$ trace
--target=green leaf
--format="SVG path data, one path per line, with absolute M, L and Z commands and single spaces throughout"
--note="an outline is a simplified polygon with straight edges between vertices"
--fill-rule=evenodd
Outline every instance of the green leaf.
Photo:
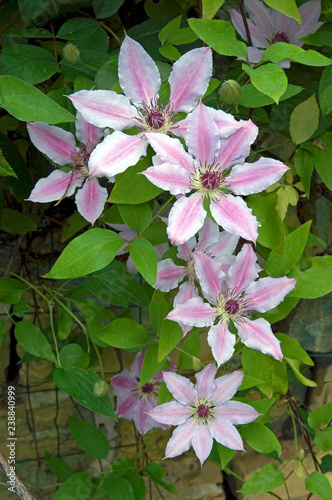
M 96 228 L 88 231 L 72 240 L 63 251 L 50 272 L 45 275 L 46 278 L 54 278 L 58 279 L 69 278 L 74 278 L 83 276 L 104 268 L 112 261 L 123 244 L 123 240 L 114 232 L 110 230 Z
M 305 350 L 301 346 L 300 342 L 295 338 L 294 338 L 282 333 L 275 333 L 275 335 L 281 343 L 280 347 L 284 356 L 288 358 L 297 360 L 309 366 L 313 366 L 314 363 Z
M 160 220 L 156 221 L 151 226 L 141 233 L 140 237 L 145 239 L 146 240 L 147 240 L 154 246 L 160 245 L 164 243 L 168 242 L 168 236 L 166 230 L 167 227 L 164 221 Z
M 248 84 L 241 87 L 241 94 L 238 103 L 240 105 L 251 108 L 256 108 L 272 104 L 274 103 L 274 100 L 270 97 L 260 92 L 252 84 Z M 279 100 L 282 101 L 290 98 L 300 93 L 304 88 L 296 85 L 288 84 L 286 90 Z
M 58 335 L 60 340 L 63 340 L 67 338 L 71 331 L 72 327 L 73 320 L 73 316 L 70 314 L 71 308 L 70 302 L 68 300 L 66 303 L 66 307 L 60 306 L 59 304 L 58 309 Z
M 300 372 L 300 363 L 298 360 L 294 359 L 290 359 L 285 356 L 284 359 L 285 361 L 290 367 L 294 373 L 296 378 L 304 385 L 308 387 L 317 387 L 317 385 L 314 381 L 307 378 Z
M 125 477 L 121 477 L 116 480 L 112 482 L 108 490 L 108 495 L 109 500 L 135 500 L 135 493 L 129 481 Z
M 146 240 L 140 238 L 136 238 L 129 244 L 129 248 L 130 254 L 137 269 L 143 277 L 149 284 L 153 286 L 155 284 L 157 275 L 157 256 L 155 252 L 154 248 L 150 242 Z
M 124 0 L 93 0 L 93 8 L 96 18 L 101 19 L 107 18 L 115 14 L 124 2 Z
M 242 65 L 242 69 L 250 76 L 251 82 L 258 91 L 263 93 L 272 98 L 274 102 L 278 103 L 280 98 L 285 92 L 287 88 L 287 77 L 284 71 L 280 66 L 270 63 L 254 69 L 245 64 Z
M 32 85 L 38 84 L 47 80 L 56 73 L 60 73 L 60 67 L 50 52 L 40 47 L 33 45 L 17 44 L 15 45 L 5 45 L 2 50 L 0 57 L 0 70 L 1 74 L 11 75 L 21 79 Z
M 174 486 L 173 484 L 164 482 L 162 479 L 165 475 L 166 474 L 162 466 L 156 463 L 149 463 L 149 464 L 145 466 L 145 470 L 149 478 L 156 484 L 163 487 L 164 488 L 169 492 L 176 495 L 178 494 L 178 492 Z
M 144 357 L 142 368 L 141 376 L 140 378 L 140 382 L 142 386 L 144 385 L 156 375 L 156 373 L 165 369 L 167 364 L 167 360 L 165 359 L 161 362 L 158 361 L 158 344 L 151 344 L 148 348 Z
M 329 481 L 325 475 L 319 472 L 313 471 L 305 480 L 305 486 L 308 491 L 317 495 L 318 495 L 321 500 L 330 500 L 332 497 L 332 488 Z
M 92 333 L 98 338 L 110 346 L 123 349 L 131 349 L 145 344 L 149 339 L 149 335 L 143 326 L 130 319 L 125 318 L 121 318 L 113 321 L 104 328 Z
M 139 232 L 143 231 L 149 227 L 151 223 L 152 219 L 152 215 L 150 206 L 148 202 L 140 204 L 135 205 L 123 204 L 119 204 L 118 207 L 121 216 L 124 222 L 134 231 Z
M 321 460 L 321 468 L 322 472 L 328 472 L 332 471 L 332 455 L 330 454 L 328 455 L 324 455 Z
M 89 496 L 92 490 L 92 477 L 88 474 L 84 472 L 79 472 L 72 475 L 65 481 L 54 495 L 52 500 L 66 500 L 70 498 L 75 498 L 75 500 L 86 500 Z
M 97 30 L 101 24 L 101 23 L 95 20 L 83 17 L 78 18 L 73 18 L 65 22 L 60 28 L 57 34 L 57 38 L 61 38 L 67 40 L 80 40 L 90 38 Z
M 181 54 L 177 48 L 172 45 L 165 45 L 159 48 L 159 50 L 160 54 L 164 57 L 171 60 L 172 61 L 177 61 L 181 56 Z
M 18 210 L 13 210 L 5 207 L 2 211 L 1 221 L 0 226 L 0 230 L 10 233 L 19 234 L 25 234 L 30 231 L 35 231 L 37 228 L 37 224 L 33 220 L 17 211 Z
M 261 62 L 271 61 L 274 63 L 278 63 L 284 60 L 288 60 L 293 62 L 297 62 L 303 64 L 307 66 L 327 66 L 332 64 L 332 60 L 315 51 L 311 50 L 305 50 L 295 45 L 283 42 L 278 42 L 271 45 L 264 51 Z
M 173 8 L 172 14 L 168 15 L 161 15 L 159 11 L 156 16 L 141 23 L 134 26 L 127 30 L 127 35 L 139 42 L 154 60 L 160 60 L 158 48 L 160 44 L 158 39 L 158 35 L 162 28 L 173 18 L 175 13 Z
M 308 425 L 309 425 L 311 429 L 316 430 L 320 427 L 326 425 L 330 422 L 332 413 L 332 403 L 328 403 L 314 410 L 309 414 L 308 419 Z
M 60 480 L 60 481 L 64 481 L 73 474 L 73 470 L 69 464 L 65 462 L 61 459 L 45 450 L 45 459 L 48 465 L 52 471 Z
M 311 178 L 314 167 L 314 161 L 312 153 L 301 148 L 297 148 L 295 152 L 294 159 L 294 165 L 296 172 L 299 176 L 304 188 L 307 197 L 309 197 L 310 191 Z
M 149 300 L 144 290 L 137 281 L 126 269 L 125 265 L 118 261 L 113 261 L 112 263 L 101 271 L 88 276 L 86 280 L 86 285 L 89 291 L 95 295 L 112 304 L 124 307 L 128 305 L 130 301 L 142 307 L 149 308 Z
M 318 32 L 307 35 L 309 36 L 299 38 L 299 41 L 301 41 L 306 44 L 321 47 L 325 45 L 332 47 L 332 32 L 330 31 L 318 31 Z
M 227 21 L 218 20 L 198 19 L 193 18 L 188 20 L 188 23 L 191 28 L 197 35 L 204 42 L 217 52 L 227 56 L 235 56 L 247 58 L 247 48 L 245 44 L 237 40 L 236 36 L 236 32 L 233 26 Z
M 5 335 L 6 331 L 6 326 L 4 321 L 2 320 L 0 320 L 0 347 L 1 347 L 3 339 Z
M 265 4 L 269 7 L 278 11 L 285 15 L 294 19 L 301 25 L 302 25 L 302 21 L 300 13 L 296 5 L 296 4 L 295 0 L 264 0 Z
M 276 451 L 280 457 L 281 451 L 281 447 L 279 442 L 274 433 L 264 425 L 256 422 L 251 422 L 253 423 L 243 425 L 238 429 L 240 433 L 242 438 L 246 440 L 253 449 L 258 452 L 267 454 Z
M 103 432 L 90 423 L 70 415 L 68 420 L 71 433 L 76 442 L 83 451 L 94 458 L 101 459 L 105 459 L 110 449 L 110 444 L 108 439 Z
M 48 360 L 54 363 L 56 360 L 50 345 L 44 334 L 37 327 L 32 324 L 25 321 L 21 321 L 16 324 L 15 329 L 15 336 L 19 344 L 29 353 L 37 357 Z
M 332 291 L 332 256 L 324 256 L 320 257 L 314 257 L 311 259 L 312 267 L 305 271 L 300 271 L 298 268 L 294 267 L 289 276 L 296 279 L 297 283 L 294 289 L 290 292 L 290 296 L 309 299 L 321 297 Z
M 0 150 L 0 176 L 13 176 L 17 178 L 17 176 L 15 172 L 11 167 L 4 156 L 1 149 Z
M 158 394 L 158 403 L 156 404 L 160 405 L 173 400 L 173 395 L 168 389 L 164 381 L 163 381 L 160 386 Z
M 182 345 L 178 363 L 180 369 L 185 370 L 185 369 L 192 370 L 193 368 L 193 355 L 195 358 L 199 358 L 200 348 L 200 329 L 195 328 L 192 333 L 187 336 L 186 340 L 183 345 Z
M 162 28 L 158 36 L 158 37 L 160 41 L 163 45 L 167 43 L 169 43 L 169 39 L 172 35 L 173 34 L 178 32 L 180 28 L 182 18 L 182 14 L 173 19 Z
M 98 89 L 103 89 L 110 90 L 118 81 L 118 73 L 116 68 L 114 67 L 113 62 L 108 61 L 100 67 L 96 74 L 94 81 Z
M 317 129 L 319 124 L 319 108 L 314 93 L 310 98 L 304 101 L 295 107 L 290 117 L 289 131 L 293 142 L 298 145 L 308 140 L 314 133 Z
M 0 75 L 0 106 L 4 107 L 9 113 L 19 120 L 26 121 L 40 121 L 52 124 L 67 122 L 73 122 L 77 119 L 73 115 L 46 96 L 39 90 L 31 85 L 13 76 L 7 75 Z
M 295 308 L 298 303 L 300 299 L 299 298 L 291 297 L 288 294 L 283 301 L 277 306 L 269 311 L 265 313 L 259 314 L 257 312 L 257 317 L 263 317 L 272 324 L 282 320 L 283 319 L 288 316 L 291 311 Z
M 253 213 L 257 218 L 261 225 L 258 229 L 258 237 L 257 241 L 262 245 L 283 254 L 284 248 L 284 241 L 285 239 L 283 222 L 282 221 L 276 210 L 277 195 L 276 193 L 272 193 L 265 196 L 251 195 L 246 199 L 247 204 L 253 211 Z
M 271 464 L 267 464 L 258 472 L 252 475 L 245 483 L 242 488 L 238 491 L 244 494 L 256 494 L 268 492 L 277 488 L 281 486 L 285 483 L 285 478 L 283 472 L 276 466 Z
M 173 321 L 168 320 L 164 318 L 162 326 L 160 337 L 158 356 L 158 360 L 161 361 L 165 358 L 180 341 L 183 337 L 183 333 L 182 329 L 178 324 Z
M 266 263 L 265 270 L 268 275 L 277 278 L 285 275 L 289 273 L 300 258 L 304 250 L 310 229 L 311 225 L 311 220 L 296 229 L 286 236 L 285 241 L 285 248 L 283 256 L 274 251 L 271 252 Z
M 98 397 L 94 392 L 94 385 L 100 380 L 95 371 L 91 368 L 88 370 L 84 370 L 78 367 L 74 367 L 71 369 L 56 368 L 53 373 L 53 379 L 55 384 L 59 389 L 73 397 L 78 403 L 94 412 L 111 417 L 116 420 L 116 418 L 111 401 L 108 395 Z
M 22 294 L 25 290 L 25 286 L 22 282 L 17 279 L 11 278 L 0 278 L 0 300 L 6 304 L 16 304 L 21 301 Z
M 316 446 L 321 450 L 326 451 L 330 451 L 332 448 L 332 427 L 327 427 L 327 428 L 316 434 L 314 440 Z
M 325 68 L 320 81 L 319 88 L 319 102 L 322 113 L 325 116 L 331 112 L 332 108 L 332 65 Z M 329 34 L 332 35 L 332 33 Z
M 74 81 L 78 78 L 94 79 L 98 70 L 105 64 L 109 61 L 110 57 L 108 53 L 99 50 L 82 49 L 80 52 L 80 59 L 74 63 L 69 61 L 65 58 L 61 60 L 61 67 L 62 71 L 67 78 Z
M 225 0 L 202 0 L 202 7 L 203 19 L 212 19 L 223 4 Z
M 312 153 L 315 167 L 320 176 L 327 187 L 332 191 L 332 171 L 331 166 L 332 144 L 332 132 L 326 132 L 320 136 L 321 141 L 321 145 L 317 146 L 309 142 L 301 145 L 301 147 Z
M 233 458 L 236 453 L 236 450 L 233 450 L 226 447 L 219 443 L 217 443 L 217 448 L 220 461 L 221 468 L 224 469 L 232 458 Z
M 153 293 L 150 304 L 149 313 L 151 323 L 155 333 L 159 335 L 161 331 L 163 319 L 167 316 L 171 309 L 171 303 L 166 301 L 164 297 L 165 297 L 165 293 L 161 292 L 157 288 Z
M 115 185 L 111 193 L 110 202 L 115 203 L 119 203 L 137 205 L 153 199 L 163 191 L 163 190 L 154 185 L 143 175 L 138 174 L 151 166 L 151 159 L 147 157 L 139 161 L 136 165 L 129 168 L 122 174 L 117 177 Z
M 61 363 L 61 367 L 65 369 L 70 369 L 73 367 L 78 367 L 84 369 L 88 367 L 90 359 L 88 354 L 84 352 L 84 351 L 80 345 L 73 343 L 67 345 L 62 348 L 59 354 L 60 361 Z

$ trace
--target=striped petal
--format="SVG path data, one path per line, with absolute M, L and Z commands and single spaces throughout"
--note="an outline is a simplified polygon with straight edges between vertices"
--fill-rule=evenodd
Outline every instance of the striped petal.
M 200 102 L 191 115 L 188 127 L 187 144 L 189 153 L 193 155 L 198 163 L 199 160 L 203 164 L 213 164 L 214 160 L 218 153 L 220 147 L 219 132 L 217 125 L 214 121 L 209 109 Z
M 145 155 L 148 144 L 144 139 L 144 137 L 140 134 L 132 136 L 131 135 L 127 135 L 119 131 L 115 131 L 104 139 L 92 152 L 89 161 L 89 169 L 90 175 L 98 177 L 105 176 L 109 178 L 124 171 L 130 166 L 135 165 L 141 157 Z
M 211 398 L 216 406 L 223 404 L 234 396 L 241 384 L 243 379 L 244 373 L 239 371 L 234 371 L 233 373 L 217 378 L 215 381 L 216 388 Z
M 179 166 L 167 163 L 164 163 L 158 166 L 154 166 L 149 168 L 142 173 L 150 182 L 163 189 L 168 190 L 171 194 L 176 195 L 181 194 L 185 194 L 191 191 L 190 180 L 189 176 L 188 171 L 183 168 Z
M 137 381 L 134 374 L 130 371 L 126 369 L 124 369 L 121 373 L 117 375 L 112 378 L 111 383 L 113 387 L 113 390 L 114 394 L 118 396 L 118 395 L 122 394 L 126 391 L 130 391 L 136 388 L 137 386 Z
M 129 128 L 135 125 L 133 120 L 137 115 L 137 111 L 135 107 L 130 104 L 128 98 L 113 91 L 105 90 L 82 90 L 68 96 L 77 110 L 82 114 L 85 120 L 94 125 L 100 127 L 110 127 L 116 130 L 121 130 Z
M 218 225 L 213 222 L 210 217 L 206 217 L 204 224 L 199 232 L 198 243 L 196 250 L 200 250 L 203 251 L 212 244 L 217 242 L 220 234 Z
M 236 338 L 235 335 L 230 332 L 228 328 L 228 323 L 220 321 L 218 324 L 211 327 L 208 334 L 208 343 L 211 348 L 214 359 L 217 361 L 218 366 L 226 362 L 233 355 L 234 351 L 234 347 Z
M 97 127 L 86 121 L 81 114 L 82 113 L 77 112 L 77 117 L 75 125 L 76 129 L 76 135 L 77 139 L 89 149 L 93 146 L 96 146 L 100 140 L 104 136 L 103 128 Z
M 60 128 L 61 127 L 52 126 L 42 122 L 29 122 L 27 125 L 28 132 L 31 140 L 35 147 L 53 161 L 61 166 L 74 163 L 74 158 L 78 151 L 73 134 Z
M 167 319 L 185 324 L 185 325 L 201 327 L 208 326 L 212 325 L 217 314 L 217 311 L 208 304 L 203 302 L 203 301 L 200 297 L 189 300 L 185 303 L 178 305 L 168 314 Z
M 251 406 L 247 404 L 236 401 L 227 401 L 222 405 L 214 408 L 214 413 L 216 417 L 220 417 L 228 421 L 234 425 L 250 423 L 261 415 Z
M 230 289 L 236 288 L 240 292 L 248 287 L 258 276 L 257 268 L 256 264 L 257 260 L 257 256 L 250 244 L 245 244 L 237 256 L 235 261 L 230 268 L 228 273 L 227 282 Z
M 116 412 L 117 416 L 131 420 L 133 417 L 134 410 L 136 405 L 139 404 L 139 397 L 135 394 L 124 394 L 118 396 L 117 404 L 117 408 Z
M 195 251 L 193 254 L 194 263 L 195 267 L 195 271 L 203 292 L 204 296 L 209 300 L 215 305 L 217 304 L 217 299 L 221 292 L 221 288 L 220 285 L 222 280 L 225 276 L 221 269 L 220 263 L 200 251 Z
M 213 438 L 209 430 L 209 426 L 205 425 L 197 425 L 193 432 L 192 441 L 192 446 L 196 455 L 200 461 L 201 465 L 203 465 L 204 461 L 207 459 L 211 452 L 213 444 Z
M 157 275 L 156 282 L 154 288 L 158 289 L 164 292 L 168 292 L 173 289 L 177 287 L 180 281 L 185 277 L 186 271 L 185 267 L 175 265 L 173 261 L 169 258 L 158 262 L 157 267 Z
M 174 63 L 172 71 L 169 77 L 169 81 L 171 89 L 170 102 L 173 106 L 174 112 L 188 112 L 192 110 L 200 99 L 203 97 L 208 87 L 209 82 L 212 75 L 212 51 L 210 47 L 204 47 L 191 50 L 180 57 L 180 59 Z
M 219 130 L 219 134 L 221 138 L 227 138 L 241 128 L 242 128 L 245 121 L 241 120 L 242 121 L 237 121 L 232 115 L 221 110 L 217 110 L 212 108 L 208 108 L 210 113 L 212 116 Z
M 157 397 L 147 399 L 146 401 L 143 397 L 139 402 L 134 409 L 133 414 L 133 419 L 137 429 L 142 434 L 146 434 L 150 430 L 159 425 L 149 416 L 148 412 L 152 410 L 157 404 Z
M 220 418 L 214 418 L 208 424 L 210 432 L 212 436 L 216 441 L 230 449 L 237 450 L 244 450 L 242 440 L 240 435 L 236 428 L 228 421 L 224 419 Z
M 127 36 L 125 38 L 121 46 L 119 56 L 119 63 L 118 68 L 119 82 L 125 94 L 135 105 L 139 105 L 143 102 L 148 103 L 156 97 L 161 83 L 159 71 L 154 61 L 139 43 Z
M 230 174 L 227 178 L 227 181 L 231 184 L 227 187 L 236 194 L 247 195 L 255 193 L 259 193 L 279 180 L 282 176 L 289 168 L 281 162 L 270 158 L 260 158 L 257 162 L 251 163 L 242 163 L 244 164 L 234 166 Z
M 262 313 L 272 309 L 282 302 L 286 295 L 296 286 L 296 279 L 290 279 L 285 276 L 280 278 L 272 278 L 268 277 L 259 279 L 258 281 L 253 283 L 247 288 L 246 292 L 250 301 L 250 305 L 248 308 Z
M 177 200 L 170 212 L 168 220 L 168 224 L 167 233 L 173 245 L 179 245 L 184 243 L 197 233 L 203 225 L 206 216 L 206 212 L 203 206 L 203 199 L 199 193 L 195 193 L 188 197 L 183 196 Z
M 215 243 L 211 245 L 206 247 L 206 252 L 212 257 L 216 259 L 221 262 L 223 262 L 224 257 L 229 257 L 234 251 L 237 245 L 239 240 L 239 236 L 234 234 L 224 231 L 219 233 L 218 239 Z
M 220 144 L 219 156 L 216 159 L 216 163 L 220 164 L 221 169 L 226 169 L 238 163 L 242 163 L 246 157 L 250 154 L 250 149 L 251 145 L 256 139 L 258 132 L 257 126 L 250 120 L 246 121 L 242 121 L 242 127 L 232 135 L 225 139 L 221 137 Z
M 82 188 L 78 190 L 78 191 L 75 197 L 75 201 L 79 212 L 82 216 L 92 224 L 99 218 L 103 211 L 108 198 L 108 192 L 106 188 L 101 186 L 100 185 L 97 178 L 87 178 Z
M 282 360 L 283 356 L 280 346 L 280 342 L 274 335 L 272 331 L 271 326 L 265 319 L 261 318 L 255 320 L 251 320 L 244 318 L 242 322 L 237 324 L 238 333 L 242 341 L 247 347 L 258 350 L 265 354 L 268 354 L 280 361 Z
M 245 6 L 248 13 L 251 19 L 255 24 L 262 34 L 263 33 L 267 39 L 271 39 L 273 34 L 273 30 L 272 23 L 275 11 L 274 11 L 269 8 L 260 0 L 245 0 Z
M 192 382 L 187 378 L 169 371 L 165 371 L 163 374 L 163 379 L 166 384 L 168 389 L 173 395 L 176 400 L 184 405 L 190 405 L 194 403 L 198 398 L 198 394 Z
M 210 208 L 212 215 L 218 224 L 222 226 L 228 232 L 239 235 L 248 240 L 255 242 L 258 236 L 258 224 L 256 219 L 252 214 L 252 210 L 248 208 L 246 204 L 242 198 L 229 195 L 225 195 L 220 198 L 218 202 L 211 202 Z
M 82 178 L 78 176 L 72 176 L 71 172 L 67 173 L 60 170 L 55 170 L 46 178 L 42 178 L 37 182 L 28 199 L 30 201 L 43 203 L 60 200 L 65 194 L 68 197 L 72 195 L 77 187 L 81 186 L 82 182 Z
M 215 389 L 215 385 L 214 381 L 217 370 L 215 364 L 211 363 L 195 375 L 197 381 L 195 387 L 198 392 L 199 398 L 204 399 L 210 399 L 211 396 Z
M 183 146 L 180 141 L 176 138 L 171 138 L 165 134 L 149 133 L 145 133 L 146 136 L 150 144 L 157 154 L 159 163 L 161 159 L 165 163 L 169 163 L 181 167 L 186 170 L 191 174 L 193 170 L 193 160 L 191 156 L 185 151 Z
M 171 401 L 173 402 L 166 403 L 156 407 L 149 412 L 149 415 L 155 420 L 160 423 L 171 425 L 178 425 L 182 424 L 188 420 L 192 413 L 192 410 L 190 406 L 181 404 L 176 401 Z
M 173 433 L 171 438 L 168 443 L 165 452 L 165 458 L 172 458 L 180 455 L 186 451 L 191 447 L 192 442 L 192 438 L 195 427 L 198 425 L 194 419 L 189 419 L 183 424 L 176 428 Z

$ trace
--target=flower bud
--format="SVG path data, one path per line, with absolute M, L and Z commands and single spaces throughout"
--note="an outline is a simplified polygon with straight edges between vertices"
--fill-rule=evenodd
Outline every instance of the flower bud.
M 67 61 L 71 63 L 75 63 L 79 61 L 80 59 L 80 52 L 78 48 L 74 45 L 71 42 L 64 47 L 63 52 L 65 59 L 67 59 Z
M 94 392 L 95 396 L 100 397 L 101 397 L 107 394 L 108 390 L 108 386 L 107 382 L 103 380 L 100 380 L 96 382 L 94 386 Z
M 193 357 L 193 370 L 197 371 L 201 369 L 202 368 L 202 364 L 200 359 L 195 357 Z
M 241 93 L 241 88 L 238 82 L 234 80 L 226 80 L 222 85 L 220 90 L 219 93 L 222 103 L 229 104 L 233 104 L 237 103 Z

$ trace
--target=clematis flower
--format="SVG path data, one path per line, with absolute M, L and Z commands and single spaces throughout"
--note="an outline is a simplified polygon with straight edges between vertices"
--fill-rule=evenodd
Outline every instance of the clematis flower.
M 111 382 L 114 393 L 117 397 L 117 407 L 116 412 L 117 416 L 130 420 L 133 420 L 136 427 L 141 434 L 145 434 L 153 428 L 160 427 L 164 429 L 168 429 L 169 425 L 159 424 L 155 422 L 148 414 L 157 404 L 159 388 L 163 378 L 162 372 L 158 372 L 151 380 L 142 386 L 140 384 L 140 379 L 144 357 L 146 350 L 139 351 L 132 365 L 130 370 L 124 369 L 117 375 L 112 378 Z M 169 370 L 174 370 L 175 368 L 173 364 Z
M 76 123 L 76 136 L 81 145 L 77 147 L 74 135 L 58 127 L 39 122 L 29 122 L 27 126 L 30 138 L 35 147 L 54 162 L 61 166 L 69 164 L 74 166 L 72 172 L 64 172 L 59 169 L 54 171 L 47 177 L 39 180 L 32 191 L 28 199 L 30 201 L 44 203 L 60 200 L 65 197 L 69 197 L 79 188 L 75 197 L 75 201 L 79 212 L 86 220 L 93 224 L 101 214 L 108 197 L 107 189 L 99 185 L 99 180 L 90 172 L 90 156 L 97 146 L 98 142 L 104 135 L 103 129 L 96 127 L 85 121 L 83 117 L 78 112 Z
M 91 166 L 93 175 L 101 175 L 112 176 L 124 171 L 128 167 L 137 163 L 140 157 L 146 154 L 148 143 L 146 139 L 145 132 L 169 134 L 182 127 L 174 119 L 174 114 L 180 112 L 188 113 L 194 108 L 207 89 L 212 73 L 212 49 L 208 47 L 194 49 L 181 56 L 179 60 L 174 63 L 169 79 L 171 92 L 169 102 L 165 105 L 159 102 L 158 95 L 161 83 L 161 79 L 157 65 L 138 42 L 126 36 L 121 46 L 119 57 L 119 81 L 125 95 L 120 95 L 113 91 L 103 90 L 82 90 L 73 94 L 69 97 L 74 105 L 87 121 L 99 127 L 112 127 L 115 131 L 104 140 L 101 146 L 91 157 Z M 135 135 L 127 135 L 120 131 L 137 126 L 140 132 Z M 233 131 L 234 124 L 229 124 Z
M 312 0 L 302 5 L 299 9 L 302 21 L 302 26 L 295 20 L 285 15 L 274 9 L 269 8 L 260 0 L 244 0 L 245 6 L 250 17 L 247 21 L 253 45 L 253 47 L 248 48 L 249 61 L 255 63 L 260 62 L 263 53 L 263 49 L 277 42 L 281 42 L 293 44 L 302 47 L 303 43 L 298 40 L 316 31 L 322 23 L 319 20 L 321 9 L 321 0 Z M 234 8 L 230 13 L 233 25 L 244 40 L 248 42 L 247 35 L 242 16 Z M 279 64 L 286 69 L 290 67 L 290 61 L 283 61 Z
M 183 244 L 198 232 L 204 222 L 206 215 L 204 200 L 210 202 L 211 213 L 216 222 L 230 233 L 239 235 L 244 238 L 256 242 L 258 222 L 241 197 L 232 195 L 246 195 L 260 192 L 281 178 L 289 168 L 279 161 L 268 158 L 261 158 L 253 163 L 243 163 L 250 151 L 250 147 L 258 133 L 257 127 L 248 119 L 237 131 L 226 138 L 221 137 L 215 120 L 209 108 L 200 103 L 191 114 L 186 139 L 188 153 L 178 139 L 159 134 L 146 134 L 157 156 L 153 166 L 142 172 L 152 183 L 163 189 L 169 190 L 171 194 L 176 195 L 191 193 L 189 197 L 181 196 L 175 203 L 169 214 L 167 234 L 174 245 Z
M 215 379 L 216 369 L 215 364 L 209 364 L 196 375 L 196 385 L 186 378 L 174 373 L 164 373 L 164 381 L 176 400 L 156 407 L 149 412 L 150 416 L 161 424 L 178 425 L 166 447 L 165 458 L 171 458 L 182 454 L 192 446 L 202 465 L 212 451 L 213 439 L 230 449 L 237 450 L 243 450 L 243 443 L 240 435 L 234 425 L 250 423 L 260 415 L 249 405 L 235 401 L 229 401 L 234 395 L 242 382 L 243 372 L 236 371 L 231 374 Z
M 235 325 L 242 342 L 250 348 L 258 350 L 279 360 L 283 357 L 279 341 L 273 334 L 270 323 L 263 318 L 253 320 L 249 318 L 250 311 L 255 311 L 263 313 L 277 306 L 295 286 L 296 280 L 285 277 L 275 278 L 266 277 L 255 281 L 258 276 L 258 272 L 256 263 L 257 257 L 251 246 L 245 243 L 225 277 L 216 262 L 201 252 L 194 252 L 195 269 L 204 296 L 213 306 L 199 298 L 194 298 L 181 305 L 177 305 L 168 315 L 167 319 L 180 322 L 186 325 L 202 327 L 211 326 L 208 335 L 208 341 L 215 359 L 219 365 L 227 361 L 234 353 L 235 335 L 228 330 L 231 322 Z

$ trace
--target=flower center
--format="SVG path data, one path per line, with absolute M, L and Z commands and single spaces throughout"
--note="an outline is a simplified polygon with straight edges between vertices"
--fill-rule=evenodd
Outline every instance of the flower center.
M 247 308 L 250 306 L 251 302 L 248 295 L 245 294 L 238 291 L 237 287 L 233 288 L 235 289 L 230 290 L 225 294 L 221 294 L 218 298 L 218 313 L 223 321 L 227 322 L 231 319 L 233 321 L 237 323 L 241 322 L 243 318 L 247 316 Z
M 160 104 L 157 98 L 156 98 L 147 103 L 142 102 L 141 107 L 142 108 L 137 110 L 139 116 L 134 119 L 137 125 L 141 130 L 149 132 L 170 133 L 177 125 L 173 121 L 173 107 L 171 102 L 164 106 Z
M 215 171 L 207 171 L 202 174 L 200 178 L 201 184 L 204 189 L 210 190 L 214 190 L 220 187 L 221 183 L 221 177 L 219 173 Z
M 210 407 L 204 404 L 200 404 L 197 409 L 197 416 L 200 418 L 205 419 L 209 417 L 210 413 Z
M 282 42 L 289 43 L 289 40 L 287 35 L 283 32 L 279 32 L 275 34 L 272 40 L 271 45 L 276 43 L 278 42 Z
M 149 394 L 150 393 L 153 391 L 153 384 L 148 382 L 149 383 L 147 383 L 141 387 L 141 391 L 145 394 Z
M 224 309 L 227 314 L 232 315 L 236 314 L 239 309 L 239 304 L 237 300 L 235 299 L 229 299 L 231 300 L 227 300 L 224 306 Z
M 152 110 L 151 112 L 146 115 L 145 120 L 149 127 L 157 130 L 161 128 L 162 128 L 165 123 L 165 118 L 163 114 L 160 110 Z

